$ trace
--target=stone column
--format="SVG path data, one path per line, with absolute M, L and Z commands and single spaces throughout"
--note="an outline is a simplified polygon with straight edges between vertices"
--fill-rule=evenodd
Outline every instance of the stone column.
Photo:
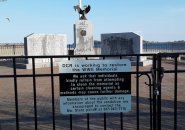
M 93 55 L 94 53 L 94 46 L 93 33 L 92 24 L 87 20 L 79 20 L 74 26 L 74 40 L 75 44 L 74 55 Z

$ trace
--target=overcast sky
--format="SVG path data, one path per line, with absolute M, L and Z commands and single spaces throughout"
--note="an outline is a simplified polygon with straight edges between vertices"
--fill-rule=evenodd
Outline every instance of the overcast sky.
M 164 41 L 185 40 L 185 0 L 82 0 L 83 5 L 91 4 L 91 11 L 86 17 L 91 21 L 93 25 L 94 40 L 100 40 L 100 34 L 105 33 L 128 32 L 135 32 L 143 36 L 144 40 L 155 41 Z M 73 5 L 78 4 L 78 0 L 8 0 L 5 2 L 0 2 L 0 43 L 17 42 L 24 42 L 24 37 L 32 33 L 63 33 L 67 34 L 68 39 L 68 43 L 73 43 L 73 25 L 78 19 L 78 13 L 74 11 Z M 5 18 L 10 18 L 10 22 L 8 19 Z

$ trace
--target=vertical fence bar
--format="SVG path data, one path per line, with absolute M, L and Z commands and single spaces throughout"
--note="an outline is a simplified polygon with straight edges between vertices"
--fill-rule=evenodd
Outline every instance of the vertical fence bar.
M 33 73 L 32 71 L 33 75 L 33 87 L 34 101 L 34 114 L 35 126 L 35 130 L 37 130 L 38 126 L 37 125 L 37 105 L 36 92 L 36 83 L 35 70 L 35 58 L 32 58 L 32 69 Z
M 72 119 L 72 114 L 70 114 L 70 130 L 74 129 L 72 127 L 72 122 L 73 124 Z
M 156 65 L 157 55 L 154 55 L 153 58 L 153 63 L 152 72 L 153 82 L 152 80 L 153 84 L 152 82 L 153 86 L 153 130 L 156 130 L 156 95 L 155 91 L 156 83 Z
M 151 78 L 149 84 L 150 84 L 149 89 L 149 94 L 150 108 L 150 130 L 152 130 L 153 125 L 152 124 L 152 83 Z
M 87 130 L 91 129 L 90 128 L 90 123 L 89 118 L 90 120 L 89 115 L 89 113 L 87 113 Z M 88 60 L 88 57 L 86 55 L 85 59 Z
M 17 78 L 16 65 L 16 61 L 14 57 L 13 60 L 13 66 L 14 80 L 14 86 L 15 98 L 15 102 L 16 116 L 16 130 L 19 130 L 19 117 L 18 104 L 18 98 L 17 85 Z
M 161 73 L 162 69 L 161 64 L 162 57 L 161 59 L 161 54 L 158 54 L 157 61 L 157 86 L 158 90 L 157 99 L 157 126 L 158 130 L 162 129 L 161 128 L 161 84 L 162 78 L 161 80 L 162 71 Z
M 120 118 L 121 130 L 123 130 L 123 113 L 121 111 L 120 116 Z
M 15 48 L 16 50 L 16 45 L 12 45 L 13 49 L 13 55 L 17 54 L 16 53 L 16 51 Z
M 1 49 L 0 54 L 0 55 L 4 54 L 2 53 L 3 51 L 3 46 L 0 45 L 0 51 Z
M 72 119 L 72 117 L 73 119 L 72 114 L 70 114 L 70 130 L 74 129 L 72 127 L 73 122 Z M 70 56 L 68 56 L 68 60 L 70 60 Z
M 89 112 L 87 115 L 87 130 L 91 129 L 90 128 L 90 124 L 89 117 Z
M 53 70 L 53 59 L 51 56 L 50 60 L 51 74 L 51 83 L 52 97 L 52 110 L 53 124 L 53 130 L 55 130 L 55 104 L 54 100 L 55 102 L 54 91 L 54 83 Z
M 120 115 L 120 125 L 121 123 L 120 127 L 121 125 L 121 130 L 123 130 L 123 112 L 121 112 Z M 120 61 L 122 58 L 122 56 L 120 56 Z
M 137 119 L 137 130 L 139 130 L 139 58 L 140 58 L 137 54 L 137 58 L 136 69 L 136 105 L 137 115 L 136 119 L 137 117 L 136 121 Z
M 178 64 L 177 59 L 177 55 L 175 58 L 175 71 L 174 84 L 174 90 L 175 88 L 174 95 L 174 130 L 177 130 L 177 68 L 178 70 L 177 66 Z
M 106 113 L 104 113 L 104 130 L 106 130 L 106 123 L 107 125 L 106 120 Z
M 106 130 L 106 123 L 107 125 L 106 118 L 106 113 L 104 113 L 104 130 Z M 105 60 L 105 56 L 103 56 L 103 60 Z

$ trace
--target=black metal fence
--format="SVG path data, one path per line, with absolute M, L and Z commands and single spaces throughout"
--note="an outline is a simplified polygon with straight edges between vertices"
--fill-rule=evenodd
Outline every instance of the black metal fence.
M 84 130 L 88 129 L 97 130 L 105 129 L 119 130 L 128 129 L 126 130 L 134 129 L 149 129 L 153 130 L 168 129 L 185 129 L 185 97 L 183 97 L 185 80 L 185 60 L 178 61 L 179 56 L 183 57 L 185 53 L 166 53 L 164 54 L 150 54 L 128 55 L 116 55 L 114 56 L 104 55 L 93 56 L 95 55 L 81 56 L 23 56 L 5 57 L 1 56 L 0 59 L 10 59 L 8 65 L 3 63 L 1 60 L 0 67 L 0 130 L 9 129 L 60 129 L 65 130 L 69 129 L 74 130 Z M 56 59 L 72 60 L 75 58 L 87 60 L 96 58 L 100 58 L 102 60 L 111 59 L 123 59 L 134 58 L 137 66 L 132 66 L 132 71 L 130 72 L 132 76 L 132 110 L 127 113 L 114 113 L 75 115 L 62 115 L 59 111 L 59 75 L 58 68 L 52 61 Z M 22 58 L 31 59 L 32 69 L 26 70 L 17 68 L 16 58 Z M 36 59 L 46 59 L 50 59 L 49 66 L 50 67 L 38 69 L 36 67 Z M 143 67 L 140 66 L 140 58 L 149 56 L 151 59 L 153 64 Z M 164 57 L 172 57 L 169 61 Z

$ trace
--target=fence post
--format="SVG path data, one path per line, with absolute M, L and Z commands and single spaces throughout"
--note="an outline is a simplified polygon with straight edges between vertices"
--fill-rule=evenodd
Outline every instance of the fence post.
M 155 92 L 157 96 L 157 130 L 160 130 L 161 128 L 161 86 L 162 80 L 164 76 L 164 69 L 161 64 L 162 56 L 162 54 L 160 53 L 158 54 L 157 55 L 157 76 L 156 74 L 157 79 L 155 90 L 157 92 Z
M 13 55 L 15 55 L 15 45 L 13 45 Z
M 152 79 L 153 89 L 153 130 L 156 130 L 156 112 L 157 114 L 156 109 L 156 95 L 155 91 L 156 81 L 156 65 L 157 55 L 154 55 L 153 58 L 152 75 Z

